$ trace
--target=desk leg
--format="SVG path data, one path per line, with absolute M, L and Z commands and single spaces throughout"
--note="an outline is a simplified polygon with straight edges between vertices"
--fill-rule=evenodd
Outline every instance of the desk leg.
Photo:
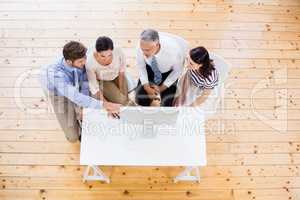
M 174 182 L 177 183 L 179 181 L 197 181 L 199 184 L 200 180 L 200 176 L 199 167 L 197 166 L 189 166 L 187 167 L 186 167 L 184 171 L 179 174 L 179 175 L 174 178 Z M 195 175 L 192 175 L 192 173 L 194 170 Z
M 87 166 L 87 167 L 83 175 L 83 182 L 90 181 L 103 181 L 107 183 L 110 183 L 110 180 L 98 166 Z M 92 173 L 92 175 L 90 175 L 91 170 L 93 170 Z

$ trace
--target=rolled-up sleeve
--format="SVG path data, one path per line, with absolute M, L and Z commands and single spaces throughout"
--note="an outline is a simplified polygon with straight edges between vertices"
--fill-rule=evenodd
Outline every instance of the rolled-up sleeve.
M 166 79 L 163 84 L 168 87 L 169 87 L 181 76 L 183 68 L 183 63 L 181 58 L 179 59 L 178 57 L 177 61 L 172 68 L 172 72 L 170 73 Z
M 82 83 L 80 92 L 85 95 L 91 96 L 90 95 L 89 82 L 86 80 L 85 79 Z
M 97 108 L 102 108 L 103 102 L 95 99 L 87 95 L 80 93 L 76 87 L 75 87 L 70 83 L 65 81 L 63 77 L 55 77 L 56 81 L 55 79 L 54 85 L 58 95 L 63 96 L 64 96 L 77 105 L 81 107 L 88 108 L 94 108 L 99 109 Z

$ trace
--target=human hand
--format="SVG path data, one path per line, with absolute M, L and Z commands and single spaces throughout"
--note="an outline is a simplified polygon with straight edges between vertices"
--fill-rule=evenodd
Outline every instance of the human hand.
M 104 101 L 103 104 L 104 108 L 108 113 L 108 115 L 114 118 L 118 118 L 119 120 L 120 116 L 119 116 L 121 104 L 111 103 L 113 102 Z

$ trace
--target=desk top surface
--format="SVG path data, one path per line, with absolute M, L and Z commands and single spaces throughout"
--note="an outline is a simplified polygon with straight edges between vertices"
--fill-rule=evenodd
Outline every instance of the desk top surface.
M 104 110 L 84 109 L 83 115 L 82 134 L 80 161 L 80 165 L 99 165 L 120 166 L 124 165 L 129 166 L 201 166 L 206 165 L 206 153 L 204 120 L 204 116 L 201 110 L 190 108 L 181 108 L 179 112 L 175 125 L 154 124 L 150 126 L 143 124 L 129 124 L 121 120 L 109 118 Z M 145 108 L 146 112 L 150 110 L 156 112 L 155 115 L 151 115 L 149 111 L 149 119 L 154 116 L 158 117 L 161 112 L 165 117 L 165 113 L 172 111 L 172 108 Z M 140 112 L 143 112 L 144 108 L 138 107 L 125 108 L 125 107 L 121 109 L 121 113 L 126 109 L 137 110 L 137 118 Z

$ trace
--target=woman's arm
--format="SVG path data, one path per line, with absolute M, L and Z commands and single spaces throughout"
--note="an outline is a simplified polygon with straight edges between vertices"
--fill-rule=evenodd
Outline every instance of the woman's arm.
M 98 90 L 95 95 L 96 98 L 104 102 L 105 101 L 107 101 L 104 96 L 102 92 L 99 90 Z
M 127 95 L 128 91 L 126 90 L 128 90 L 127 85 L 124 84 L 124 80 L 126 79 L 125 75 L 126 67 L 126 57 L 122 49 L 120 48 L 118 48 L 119 52 L 120 65 L 118 78 L 118 86 L 122 94 Z
M 206 100 L 211 93 L 212 89 L 204 89 L 201 95 L 198 97 L 196 99 L 190 106 L 194 107 L 199 106 L 206 101 Z
M 90 67 L 87 67 L 86 70 L 87 70 L 87 74 L 89 85 L 89 87 L 93 97 L 102 101 L 106 101 L 106 100 L 103 95 L 100 89 L 98 80 L 97 79 L 96 70 Z

